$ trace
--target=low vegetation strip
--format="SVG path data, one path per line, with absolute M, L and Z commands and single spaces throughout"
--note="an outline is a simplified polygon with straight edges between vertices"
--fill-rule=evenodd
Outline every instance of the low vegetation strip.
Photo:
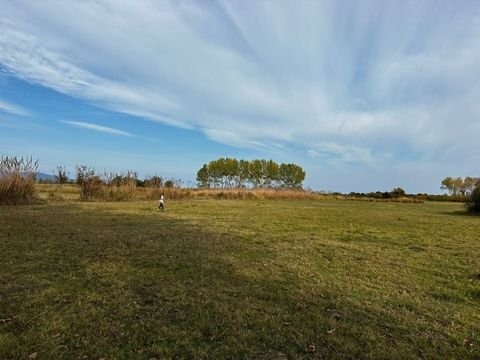
M 274 189 L 228 189 L 178 188 L 166 188 L 136 187 L 129 197 L 119 196 L 101 196 L 95 197 L 89 200 L 99 202 L 151 200 L 158 200 L 162 194 L 167 200 L 204 199 L 248 200 L 339 200 L 362 201 L 389 202 L 416 203 L 424 203 L 425 199 L 421 199 L 414 197 L 394 197 L 384 198 L 362 197 L 339 194 L 333 194 L 302 190 Z M 68 199 L 71 200 L 82 200 L 80 193 L 79 185 L 74 184 L 37 184 L 36 187 L 41 198 L 46 199 L 60 201 Z M 121 189 L 116 192 L 121 195 Z M 107 188 L 104 192 L 108 192 Z
M 461 204 L 443 203 L 410 204 L 354 201 L 237 201 L 204 199 L 169 201 L 166 212 L 157 212 L 155 201 L 97 203 L 59 202 L 19 207 L 0 207 L 0 358 L 139 358 L 324 358 L 335 359 L 356 358 L 455 358 L 476 359 L 480 357 L 480 284 L 478 280 L 480 251 L 478 236 L 479 217 L 466 216 Z
M 169 200 L 192 199 L 228 199 L 253 200 L 276 199 L 305 200 L 334 199 L 336 195 L 323 194 L 311 191 L 280 189 L 214 189 L 190 188 L 144 187 L 136 187 L 128 198 L 111 196 L 100 196 L 90 199 L 90 201 L 114 201 L 137 200 L 158 200 L 162 194 Z M 36 187 L 41 197 L 56 200 L 68 199 L 73 200 L 81 200 L 80 187 L 75 184 L 37 184 Z M 104 192 L 109 192 L 107 187 Z

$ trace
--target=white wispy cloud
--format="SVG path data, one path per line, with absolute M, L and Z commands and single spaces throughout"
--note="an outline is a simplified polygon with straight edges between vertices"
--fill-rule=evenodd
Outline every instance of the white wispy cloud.
M 236 146 L 275 151 L 301 147 L 305 155 L 333 158 L 344 164 L 361 163 L 369 167 L 378 167 L 390 161 L 431 160 L 441 162 L 479 151 L 478 132 L 480 108 L 480 40 L 480 6 L 479 2 L 397 1 L 354 1 L 348 4 L 334 0 L 313 2 L 223 1 L 202 2 L 185 0 L 176 2 L 99 0 L 94 2 L 17 0 L 0 4 L 0 64 L 15 76 L 94 103 L 103 107 L 171 125 L 199 130 L 214 141 Z
M 133 137 L 134 135 L 128 132 L 113 128 L 91 123 L 75 121 L 63 120 L 62 123 L 75 127 L 80 128 L 92 130 L 99 132 L 123 136 Z
M 3 112 L 15 115 L 26 116 L 30 115 L 30 112 L 24 108 L 20 106 L 10 103 L 4 100 L 0 99 L 0 112 Z

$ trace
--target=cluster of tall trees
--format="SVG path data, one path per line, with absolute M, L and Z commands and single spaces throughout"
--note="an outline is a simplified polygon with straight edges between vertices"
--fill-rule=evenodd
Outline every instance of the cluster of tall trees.
M 257 159 L 248 161 L 246 160 L 238 160 L 234 158 L 220 158 L 203 165 L 197 172 L 197 177 L 198 187 L 211 188 L 279 188 L 300 189 L 305 178 L 305 172 L 300 166 L 291 163 L 287 164 L 279 164 L 271 160 Z
M 451 177 L 447 177 L 441 181 L 441 190 L 447 190 L 450 195 L 468 195 L 472 194 L 473 190 L 474 190 L 476 185 L 480 183 L 480 178 L 476 178 L 468 176 L 463 179 L 460 177 L 453 178 Z

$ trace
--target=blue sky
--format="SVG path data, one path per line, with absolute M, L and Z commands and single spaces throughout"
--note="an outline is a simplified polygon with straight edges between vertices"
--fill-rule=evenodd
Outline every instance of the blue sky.
M 446 176 L 480 176 L 480 1 L 286 1 L 124 1 L 120 0 L 76 1 L 0 1 L 0 154 L 31 155 L 40 159 L 41 170 L 50 174 L 55 165 L 66 165 L 72 173 L 75 164 L 87 164 L 101 170 L 117 171 L 131 169 L 143 176 L 155 174 L 183 179 L 187 185 L 202 164 L 222 156 L 272 159 L 278 162 L 295 162 L 307 170 L 306 185 L 314 189 L 346 192 L 384 190 L 399 186 L 410 192 L 439 192 L 440 180 Z

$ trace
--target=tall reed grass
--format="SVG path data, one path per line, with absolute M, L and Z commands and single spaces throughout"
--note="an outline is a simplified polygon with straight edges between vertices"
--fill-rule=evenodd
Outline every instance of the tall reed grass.
M 137 175 L 134 171 L 129 171 L 122 173 L 105 172 L 102 174 L 97 174 L 94 169 L 84 166 L 76 166 L 76 181 L 79 190 L 80 200 L 85 201 L 126 201 L 135 200 L 136 194 Z
M 48 194 L 48 198 L 52 199 L 59 198 L 63 195 L 67 198 L 73 199 L 71 195 L 77 193 L 81 201 L 119 201 L 148 200 L 159 200 L 161 195 L 164 195 L 166 201 L 171 200 L 198 199 L 225 199 L 252 200 L 275 199 L 308 200 L 313 200 L 332 199 L 334 196 L 327 194 L 322 194 L 310 191 L 265 189 L 213 189 L 154 187 L 137 187 L 130 181 L 116 185 L 103 183 L 103 181 L 99 186 L 97 180 L 92 180 L 96 185 L 92 192 L 92 185 L 89 180 L 82 184 L 68 184 L 64 185 L 42 184 L 36 184 L 42 194 Z
M 38 168 L 38 160 L 33 160 L 32 157 L 2 156 L 0 158 L 0 205 L 7 205 L 30 204 L 38 201 L 38 195 L 35 186 L 35 178 Z
M 103 178 L 103 199 L 110 201 L 126 201 L 135 200 L 136 196 L 137 174 L 132 171 L 126 171 L 128 172 L 118 174 L 112 172 L 108 173 L 104 173 Z

